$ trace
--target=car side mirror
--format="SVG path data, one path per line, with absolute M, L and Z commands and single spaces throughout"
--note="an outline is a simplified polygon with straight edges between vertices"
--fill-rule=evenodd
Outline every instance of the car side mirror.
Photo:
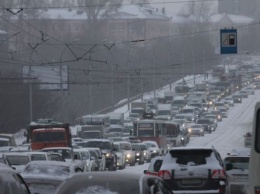
M 226 171 L 230 171 L 229 170 L 233 169 L 233 165 L 229 163 L 228 162 L 225 166 Z
M 78 158 L 78 156 L 76 155 L 74 155 L 74 160 L 77 160 Z
M 143 173 L 146 174 L 147 172 L 147 170 L 144 170 Z

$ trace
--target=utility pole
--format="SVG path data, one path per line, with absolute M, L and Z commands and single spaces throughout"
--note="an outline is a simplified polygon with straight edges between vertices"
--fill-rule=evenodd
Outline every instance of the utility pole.
M 111 88 L 111 97 L 112 111 L 114 110 L 114 71 L 113 64 L 111 64 L 111 81 L 112 79 Z
M 193 69 L 192 67 L 193 70 L 193 74 L 194 84 L 194 86 L 196 81 L 195 78 L 195 69 L 194 56 L 194 50 L 192 50 L 192 63 Z
M 130 110 L 130 77 L 129 70 L 130 62 L 129 58 L 130 54 L 130 44 L 128 47 L 127 63 L 127 96 L 128 106 L 128 110 Z
M 206 81 L 206 70 L 205 57 L 205 51 L 203 48 L 203 67 L 204 77 L 204 81 Z
M 62 77 L 62 66 L 60 63 L 60 87 L 61 101 L 61 112 L 60 116 L 62 121 L 63 121 L 63 87 L 62 80 L 63 82 Z
M 29 104 L 30 108 L 30 122 L 34 121 L 33 120 L 33 115 L 32 102 L 32 85 L 30 80 L 29 89 L 29 96 L 30 106 Z
M 169 81 L 170 92 L 171 91 L 172 91 L 171 77 L 171 73 L 172 71 L 171 66 L 172 68 L 171 63 L 171 53 L 169 50 L 169 57 L 168 55 L 169 65 L 169 73 L 168 71 L 169 75 L 169 79 L 168 77 Z
M 156 91 L 155 80 L 155 63 L 154 52 L 154 48 L 153 51 L 152 63 L 153 67 L 153 86 L 154 100 L 156 97 L 156 92 L 155 89 Z
M 141 100 L 143 103 L 143 92 L 144 94 L 143 87 L 143 75 L 142 71 L 143 73 L 142 67 L 143 69 L 143 62 L 144 60 L 142 55 L 141 63 L 140 76 L 141 81 L 140 79 L 141 87 Z
M 91 57 L 91 53 L 89 59 L 90 59 L 89 74 L 89 108 L 91 115 L 93 111 L 93 100 L 92 98 L 93 96 L 92 97 L 93 93 L 92 83 L 93 85 L 92 80 L 92 68 Z

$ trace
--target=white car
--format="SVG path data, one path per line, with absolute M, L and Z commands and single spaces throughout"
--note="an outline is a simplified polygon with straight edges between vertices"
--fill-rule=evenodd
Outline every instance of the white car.
M 10 153 L 6 153 L 2 154 L 2 157 L 6 159 L 11 166 L 17 171 L 15 172 L 21 173 L 24 169 L 24 168 L 31 160 L 31 158 L 29 154 L 24 152 L 8 152 Z
M 31 192 L 32 193 L 49 194 L 53 194 L 61 183 L 68 177 L 73 174 L 82 172 L 82 170 L 79 166 L 78 164 L 74 163 L 60 162 L 54 161 L 33 161 L 29 163 L 28 163 L 21 174 L 28 186 Z
M 149 149 L 148 150 L 148 146 L 144 143 L 140 143 L 140 145 L 144 155 L 144 160 L 147 162 L 151 162 L 151 155 L 152 155 Z
M 95 169 L 97 165 L 95 162 L 95 158 L 91 156 L 88 149 L 86 148 L 80 148 L 78 149 L 74 149 L 73 151 L 74 157 L 74 161 L 80 166 L 84 173 L 85 172 L 95 171 Z
M 161 151 L 156 141 L 144 141 L 141 143 L 145 143 L 147 145 L 148 149 L 149 151 L 150 149 L 151 154 L 151 158 L 153 158 L 153 157 L 161 155 Z
M 122 170 L 123 169 L 124 169 L 126 165 L 125 160 L 125 155 L 123 150 L 121 149 L 120 144 L 119 144 L 116 142 L 114 142 L 113 147 L 117 157 L 117 167 Z
M 132 147 L 130 142 L 126 141 L 121 141 L 123 142 L 115 142 L 120 145 L 121 149 L 124 151 L 125 159 L 125 163 L 130 165 L 131 166 L 135 166 L 135 151 L 132 150 Z
M 42 151 L 45 152 L 56 152 L 62 154 L 62 155 L 66 162 L 72 162 L 73 160 L 73 152 L 72 148 L 68 147 L 51 147 L 49 148 L 43 148 Z

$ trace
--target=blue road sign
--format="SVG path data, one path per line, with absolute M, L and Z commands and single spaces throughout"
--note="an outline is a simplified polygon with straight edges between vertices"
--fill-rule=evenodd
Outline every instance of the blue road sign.
M 237 29 L 221 29 L 220 32 L 220 53 L 223 54 L 237 54 Z

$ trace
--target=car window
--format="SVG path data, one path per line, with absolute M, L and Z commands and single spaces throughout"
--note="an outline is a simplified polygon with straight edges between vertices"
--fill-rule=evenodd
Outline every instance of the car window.
M 186 165 L 190 164 L 191 165 L 202 165 L 206 164 L 206 158 L 210 157 L 212 150 L 203 150 L 197 149 L 199 150 L 171 150 L 170 153 L 173 158 L 176 158 L 176 162 L 177 164 Z

